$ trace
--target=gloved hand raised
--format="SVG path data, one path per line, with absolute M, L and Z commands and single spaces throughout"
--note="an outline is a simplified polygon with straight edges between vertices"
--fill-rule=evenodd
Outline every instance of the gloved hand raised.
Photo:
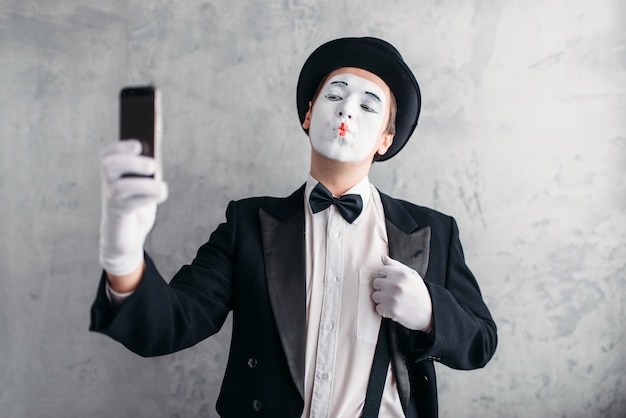
M 154 225 L 157 204 L 164 202 L 168 196 L 167 184 L 160 180 L 148 177 L 122 177 L 123 174 L 153 175 L 155 171 L 155 160 L 149 157 L 141 156 L 141 145 L 139 141 L 126 140 L 117 142 L 104 149 L 101 156 L 102 198 L 102 208 L 100 230 L 100 263 L 108 273 L 119 276 L 131 273 L 143 263 L 143 248 L 146 237 Z
M 432 303 L 429 292 L 423 280 L 415 270 L 385 255 L 382 260 L 384 265 L 380 267 L 373 282 L 374 291 L 372 297 L 376 304 L 376 310 L 381 316 L 390 318 L 411 330 L 417 330 L 429 333 L 432 328 Z

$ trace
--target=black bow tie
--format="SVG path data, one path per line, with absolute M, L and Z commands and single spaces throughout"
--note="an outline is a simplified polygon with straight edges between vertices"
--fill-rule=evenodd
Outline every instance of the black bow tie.
M 326 209 L 332 204 L 336 206 L 343 218 L 350 224 L 358 217 L 362 210 L 363 204 L 361 196 L 357 194 L 349 194 L 336 198 L 332 194 L 325 186 L 320 183 L 318 183 L 312 191 L 309 199 L 311 208 L 313 213 L 316 213 Z

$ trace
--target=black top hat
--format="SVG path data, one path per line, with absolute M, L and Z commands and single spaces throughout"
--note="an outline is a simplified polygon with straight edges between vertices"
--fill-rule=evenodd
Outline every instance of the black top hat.
M 331 72 L 342 67 L 354 67 L 364 69 L 377 75 L 387 84 L 394 95 L 397 103 L 396 132 L 392 145 L 384 155 L 376 155 L 375 160 L 383 161 L 392 157 L 402 149 L 412 134 L 417 124 L 421 106 L 421 96 L 419 86 L 413 74 L 397 50 L 390 44 L 380 39 L 370 37 L 356 38 L 351 37 L 333 40 L 322 45 L 311 54 L 305 63 L 300 73 L 297 89 L 297 106 L 301 124 L 303 123 L 311 101 L 321 81 Z

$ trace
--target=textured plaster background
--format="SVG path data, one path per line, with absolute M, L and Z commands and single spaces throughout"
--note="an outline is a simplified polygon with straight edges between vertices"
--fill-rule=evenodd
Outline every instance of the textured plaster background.
M 172 193 L 159 210 L 157 224 L 146 246 L 167 278 L 191 258 L 221 220 L 228 200 L 254 195 L 287 195 L 304 181 L 308 167 L 308 143 L 298 124 L 294 98 L 297 75 L 307 55 L 320 44 L 337 36 L 380 36 L 397 45 L 422 85 L 423 114 L 412 140 L 397 158 L 375 166 L 370 179 L 385 192 L 456 216 L 466 253 L 499 326 L 500 345 L 494 360 L 484 369 L 465 373 L 438 366 L 441 417 L 626 417 L 626 314 L 624 310 L 626 277 L 626 5 L 618 0 L 435 1 L 253 0 L 234 1 L 44 0 L 0 0 L 0 417 L 216 417 L 214 407 L 227 355 L 230 322 L 220 334 L 186 351 L 155 359 L 141 359 L 106 337 L 88 332 L 88 313 L 100 272 L 97 255 L 100 191 L 98 152 L 118 136 L 117 94 L 122 85 L 153 82 L 162 89 L 165 119 L 164 174 Z

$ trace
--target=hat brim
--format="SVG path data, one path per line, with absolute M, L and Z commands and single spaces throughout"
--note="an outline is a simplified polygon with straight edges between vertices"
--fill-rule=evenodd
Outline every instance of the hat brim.
M 330 72 L 343 67 L 355 67 L 369 71 L 377 75 L 387 84 L 394 95 L 397 103 L 396 130 L 392 144 L 384 155 L 376 155 L 375 160 L 380 161 L 388 160 L 399 152 L 405 145 L 416 127 L 421 107 L 421 96 L 419 86 L 413 74 L 396 49 L 384 41 L 374 38 L 343 38 L 331 41 L 321 46 L 312 53 L 304 64 L 299 77 L 297 88 L 297 107 L 301 124 L 303 123 L 311 101 L 320 83 Z

